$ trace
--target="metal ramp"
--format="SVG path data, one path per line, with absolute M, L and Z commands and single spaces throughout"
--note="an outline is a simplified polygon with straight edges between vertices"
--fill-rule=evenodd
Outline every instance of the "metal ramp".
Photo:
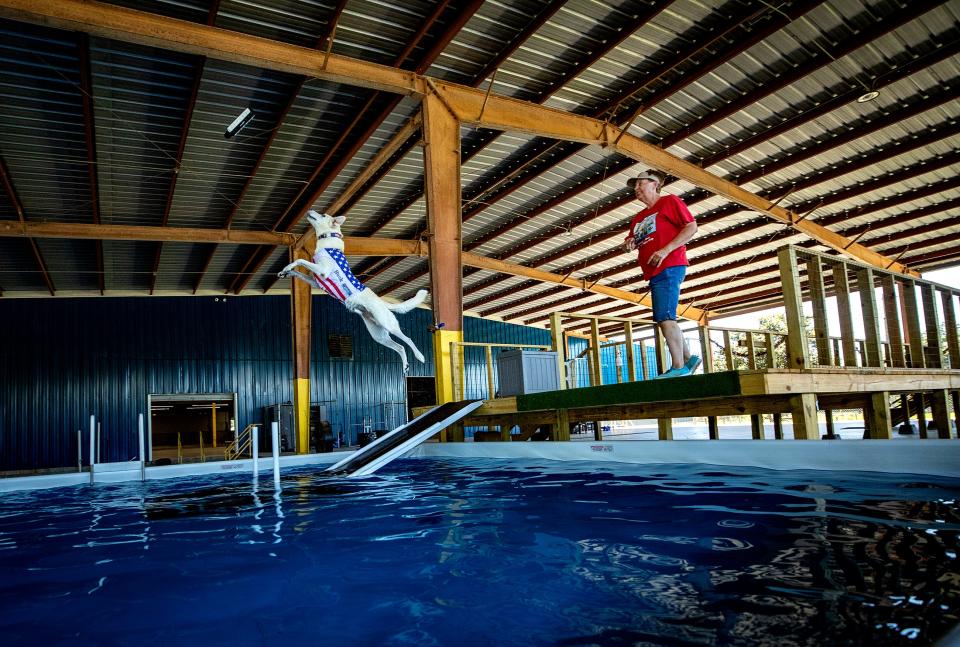
M 466 400 L 439 405 L 411 421 L 393 430 L 326 469 L 323 473 L 332 475 L 357 476 L 370 474 L 424 442 L 444 428 L 462 419 L 483 404 L 483 400 Z

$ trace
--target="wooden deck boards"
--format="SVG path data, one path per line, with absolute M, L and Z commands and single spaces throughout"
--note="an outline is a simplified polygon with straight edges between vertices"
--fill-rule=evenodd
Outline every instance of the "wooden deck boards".
M 549 424 L 559 411 L 565 412 L 571 423 L 588 420 L 615 420 L 785 413 L 806 419 L 806 437 L 814 437 L 813 405 L 819 401 L 821 409 L 836 408 L 839 404 L 870 409 L 867 413 L 878 420 L 885 419 L 882 412 L 873 411 L 889 394 L 924 392 L 945 393 L 960 390 L 960 370 L 924 369 L 826 368 L 801 370 L 775 369 L 723 372 L 660 380 L 651 380 L 556 391 L 489 400 L 466 420 L 467 425 L 502 424 L 513 421 L 517 424 Z

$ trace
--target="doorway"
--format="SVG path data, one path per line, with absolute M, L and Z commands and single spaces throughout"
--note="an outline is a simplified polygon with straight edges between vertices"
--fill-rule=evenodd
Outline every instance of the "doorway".
M 236 393 L 200 393 L 196 394 L 151 394 L 147 396 L 150 413 L 148 435 L 148 460 L 155 462 L 164 459 L 174 462 L 196 462 L 211 459 L 222 459 L 225 447 L 233 441 L 236 433 Z
M 407 420 L 413 420 L 413 408 L 427 406 L 437 406 L 436 384 L 434 376 L 427 376 L 425 377 L 406 377 L 407 397 Z

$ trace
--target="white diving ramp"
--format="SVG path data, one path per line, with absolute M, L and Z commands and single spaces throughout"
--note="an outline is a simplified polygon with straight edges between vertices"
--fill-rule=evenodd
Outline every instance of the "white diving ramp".
M 395 459 L 409 452 L 449 425 L 457 422 L 482 405 L 484 400 L 467 400 L 447 403 L 438 406 L 386 434 L 326 469 L 323 473 L 347 476 L 358 476 L 371 474 Z

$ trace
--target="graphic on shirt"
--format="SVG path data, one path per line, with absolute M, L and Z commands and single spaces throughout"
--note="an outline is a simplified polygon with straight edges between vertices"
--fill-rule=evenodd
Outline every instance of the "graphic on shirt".
M 355 276 L 350 269 L 343 253 L 339 250 L 327 248 L 320 249 L 336 264 L 337 269 L 329 274 L 326 279 L 317 279 L 322 288 L 330 295 L 342 302 L 352 295 L 363 291 L 365 287 Z
M 656 232 L 656 220 L 658 213 L 656 212 L 647 216 L 635 226 L 633 234 L 637 249 L 648 239 Z

